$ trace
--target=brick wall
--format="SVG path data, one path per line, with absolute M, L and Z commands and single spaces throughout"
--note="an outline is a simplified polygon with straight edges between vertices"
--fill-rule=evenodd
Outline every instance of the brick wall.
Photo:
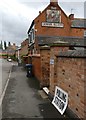
M 28 57 L 24 57 L 23 56 L 22 61 L 24 65 L 27 64 L 28 64 Z
M 61 47 L 55 46 L 51 46 L 50 53 L 50 59 L 54 59 L 54 64 L 51 64 L 50 67 L 50 92 L 54 94 L 54 90 L 57 78 L 57 70 L 55 66 L 56 66 L 58 61 L 56 57 L 57 54 L 58 56 L 58 52 L 61 51 L 68 51 L 69 47 Z M 53 85 L 53 83 L 54 83 L 54 84 Z
M 21 47 L 23 47 L 27 45 L 28 43 L 29 45 L 29 41 L 30 40 L 26 39 L 21 43 Z
M 49 86 L 50 82 L 49 80 L 50 78 L 50 49 L 45 47 L 41 47 L 43 48 L 40 48 L 40 54 L 35 54 L 32 56 L 32 60 L 29 58 L 29 61 L 32 61 L 33 66 L 33 69 L 34 75 L 40 82 L 40 87 L 47 86 Z
M 54 67 L 56 68 L 57 75 L 56 73 L 57 79 L 52 78 L 55 80 L 53 81 L 52 82 L 52 83 L 54 87 L 53 88 L 53 92 L 56 85 L 58 86 L 67 92 L 69 96 L 69 101 L 68 105 L 69 107 L 78 117 L 83 118 L 85 117 L 86 112 L 85 107 L 86 109 L 85 94 L 85 82 L 86 84 L 85 74 L 86 66 L 83 66 L 86 64 L 84 64 L 86 59 L 82 58 L 64 58 L 58 57 L 57 59 L 57 63 Z M 51 70 L 51 74 L 53 74 L 54 71 Z
M 49 86 L 50 84 L 50 48 L 46 47 L 44 47 L 40 49 L 41 61 L 41 73 L 42 71 L 41 78 L 41 86 Z
M 40 81 L 41 79 L 41 60 L 40 56 L 33 56 L 32 59 L 33 69 L 33 73 L 36 78 Z
M 28 44 L 24 45 L 26 46 L 21 47 L 21 56 L 28 54 Z
M 70 28 L 70 36 L 83 37 L 84 35 L 84 29 L 83 28 L 79 29 L 75 28 Z

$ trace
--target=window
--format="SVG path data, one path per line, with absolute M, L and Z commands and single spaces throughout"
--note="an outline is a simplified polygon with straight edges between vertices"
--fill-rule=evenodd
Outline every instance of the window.
M 34 43 L 35 36 L 34 29 L 31 29 L 31 30 L 28 36 L 29 40 L 29 43 Z

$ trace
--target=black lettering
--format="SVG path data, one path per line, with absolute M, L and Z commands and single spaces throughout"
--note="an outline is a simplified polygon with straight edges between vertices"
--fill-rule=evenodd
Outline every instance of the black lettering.
M 60 109 L 63 110 L 64 109 L 64 105 L 66 105 L 62 102 L 61 101 Z
M 54 103 L 57 104 L 58 100 L 58 98 L 56 96 L 55 99 Z
M 64 106 L 65 104 L 57 97 L 56 96 L 54 102 L 58 107 L 60 110 L 61 108 L 61 112 L 64 108 Z
M 61 93 L 60 92 L 57 88 L 56 94 L 57 96 Z
M 66 94 L 63 94 L 63 101 L 66 102 Z
M 57 88 L 56 94 L 57 96 L 65 102 L 66 102 L 66 94 L 65 94 L 59 90 Z

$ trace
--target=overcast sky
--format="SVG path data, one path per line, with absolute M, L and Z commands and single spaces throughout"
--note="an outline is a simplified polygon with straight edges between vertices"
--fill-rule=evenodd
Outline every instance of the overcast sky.
M 41 11 L 46 7 L 47 7 L 50 1 L 51 0 L 0 0 L 0 40 L 9 42 L 10 41 L 12 43 L 16 43 L 16 45 L 20 45 L 22 41 L 26 38 L 27 38 L 27 31 L 32 21 L 39 13 L 39 11 Z M 75 17 L 82 18 L 84 18 L 84 1 L 86 0 L 58 0 L 61 7 L 65 12 L 68 16 L 71 12 L 71 8 L 72 10 L 73 8 L 72 13 L 76 14 L 75 15 Z

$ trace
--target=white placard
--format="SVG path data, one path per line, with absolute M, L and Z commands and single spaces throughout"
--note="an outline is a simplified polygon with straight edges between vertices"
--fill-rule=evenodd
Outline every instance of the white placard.
M 43 89 L 48 95 L 49 93 L 49 89 L 46 87 L 44 87 Z
M 42 22 L 42 26 L 49 27 L 62 27 L 60 28 L 64 27 L 63 23 L 54 23 L 46 22 Z
M 54 65 L 54 59 L 50 59 L 50 64 Z
M 68 103 L 68 93 L 63 90 L 60 88 L 56 86 L 55 91 L 54 99 L 53 99 L 52 103 L 61 114 L 62 116 L 65 111 L 67 107 Z

